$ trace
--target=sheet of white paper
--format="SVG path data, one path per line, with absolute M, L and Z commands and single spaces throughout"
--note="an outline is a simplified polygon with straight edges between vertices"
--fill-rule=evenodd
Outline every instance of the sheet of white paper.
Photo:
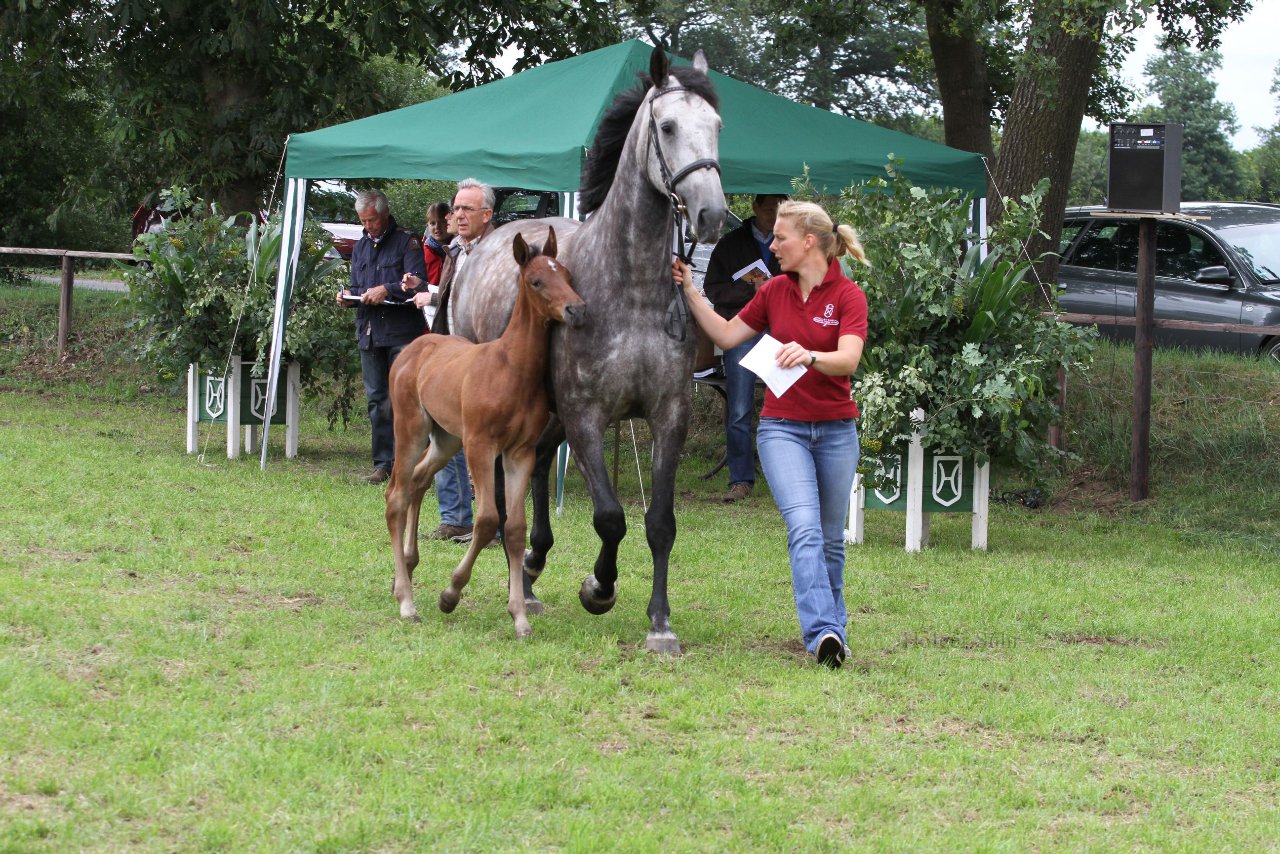
M 761 259 L 756 259 L 732 275 L 734 280 L 745 280 L 753 284 L 765 281 L 771 277 L 771 273 Z
M 789 368 L 782 368 L 776 364 L 776 354 L 782 344 L 766 332 L 760 340 L 741 360 L 741 365 L 759 376 L 776 396 L 781 397 L 808 369 L 802 365 Z

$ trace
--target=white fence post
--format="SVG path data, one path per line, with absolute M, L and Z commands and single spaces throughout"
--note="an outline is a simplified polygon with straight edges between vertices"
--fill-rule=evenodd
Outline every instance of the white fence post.
M 186 450 L 188 454 L 197 452 L 198 448 L 200 414 L 199 409 L 199 374 L 197 365 L 193 363 L 188 365 L 187 386 Z
M 905 551 L 910 552 L 918 552 L 923 548 L 924 529 L 922 516 L 924 475 L 923 471 L 924 455 L 919 432 L 914 432 L 908 451 L 907 467 L 906 510 L 906 536 Z
M 225 405 L 227 437 L 227 455 L 229 459 L 237 459 L 241 453 L 240 438 L 240 389 L 241 361 L 237 353 L 230 360 L 230 369 L 224 377 L 226 401 Z
M 295 360 L 288 365 L 286 387 L 286 418 L 285 455 L 287 459 L 295 459 L 298 454 L 300 414 L 300 364 Z M 274 400 L 270 406 L 274 407 Z
M 990 466 L 989 462 L 978 465 L 975 461 L 974 469 L 972 503 L 973 507 L 972 514 L 971 549 L 987 550 L 987 541 L 989 516 Z

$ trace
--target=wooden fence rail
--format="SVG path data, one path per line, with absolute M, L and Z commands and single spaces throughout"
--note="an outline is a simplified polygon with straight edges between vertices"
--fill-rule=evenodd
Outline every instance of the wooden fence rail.
M 0 254 L 29 255 L 58 257 L 62 258 L 57 343 L 57 355 L 60 360 L 64 356 L 69 335 L 72 311 L 72 296 L 74 285 L 74 265 L 77 258 L 108 260 L 135 261 L 134 256 L 126 253 L 118 253 L 38 248 L 0 247 Z

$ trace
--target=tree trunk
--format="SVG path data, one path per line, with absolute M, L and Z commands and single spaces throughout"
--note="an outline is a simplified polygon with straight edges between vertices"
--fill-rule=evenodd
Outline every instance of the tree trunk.
M 1091 21 L 1073 34 L 1065 32 L 1058 22 L 1057 4 L 1041 0 L 1032 15 L 1054 16 L 1047 22 L 1033 22 L 1033 31 L 1047 34 L 1043 38 L 1034 39 L 1025 47 L 1043 60 L 1019 75 L 1008 109 L 1005 130 L 993 170 L 994 192 L 987 203 L 991 221 L 998 220 L 1003 211 L 1001 197 L 1016 198 L 1030 191 L 1041 178 L 1048 177 L 1051 185 L 1045 198 L 1041 227 L 1048 237 L 1033 236 L 1026 249 L 1032 258 L 1057 251 L 1077 143 L 1091 82 L 1099 63 L 1099 35 L 1104 20 Z M 1038 271 L 1043 282 L 1056 280 L 1057 257 L 1040 264 Z
M 960 29 L 955 17 L 962 0 L 924 0 L 924 8 L 930 46 L 942 105 L 945 142 L 948 146 L 984 155 L 989 165 L 995 160 L 991 127 L 992 100 L 990 95 L 983 47 L 973 33 Z

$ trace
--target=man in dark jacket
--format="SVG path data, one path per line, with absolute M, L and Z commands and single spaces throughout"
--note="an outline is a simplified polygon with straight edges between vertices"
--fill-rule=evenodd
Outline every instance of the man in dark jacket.
M 730 320 L 750 301 L 759 285 L 781 272 L 770 248 L 778 207 L 785 195 L 761 194 L 753 198 L 753 216 L 720 240 L 711 255 L 704 281 L 704 293 L 720 316 Z M 742 358 L 759 340 L 758 336 L 724 353 L 725 390 L 727 411 L 726 426 L 726 454 L 729 472 L 729 489 L 722 498 L 727 504 L 750 496 L 755 480 L 755 454 L 753 446 L 755 375 L 740 364 Z M 743 269 L 758 261 L 769 273 L 756 269 L 742 275 Z
M 402 278 L 408 272 L 420 280 L 426 276 L 421 242 L 417 235 L 399 227 L 390 213 L 387 197 L 381 191 L 365 191 L 356 196 L 355 208 L 365 231 L 352 253 L 349 290 L 339 293 L 338 302 L 344 305 L 357 304 L 356 330 L 372 434 L 373 471 L 361 479 L 378 485 L 389 478 L 394 458 L 393 417 L 389 394 L 389 370 L 396 357 L 405 346 L 425 331 L 425 316 L 411 303 L 412 291 L 402 286 Z

